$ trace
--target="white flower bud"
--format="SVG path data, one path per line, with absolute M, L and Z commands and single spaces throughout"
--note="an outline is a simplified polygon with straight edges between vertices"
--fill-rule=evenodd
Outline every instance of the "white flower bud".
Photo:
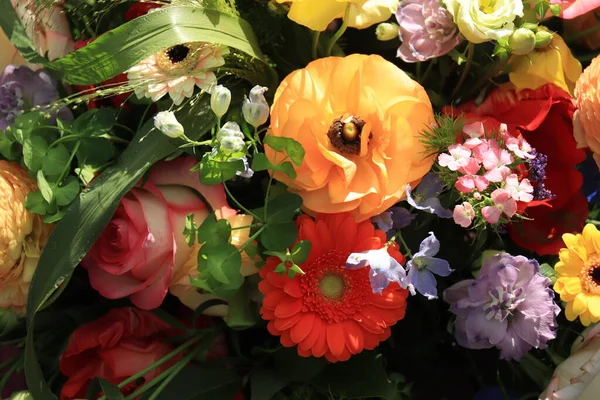
M 231 91 L 222 85 L 218 85 L 214 87 L 211 93 L 211 100 L 210 102 L 212 110 L 219 119 L 226 113 L 229 108 L 231 100 Z
M 217 140 L 220 141 L 226 137 L 236 137 L 244 140 L 244 135 L 239 126 L 236 122 L 229 121 L 224 124 L 217 134 Z
M 168 137 L 174 138 L 178 138 L 184 134 L 184 128 L 178 121 L 175 116 L 173 112 L 169 111 L 162 111 L 155 115 L 154 119 L 154 123 L 155 127 Z
M 248 123 L 256 128 L 264 124 L 267 120 L 269 116 L 269 106 L 264 96 L 264 92 L 268 89 L 266 87 L 256 86 L 250 91 L 249 98 L 246 98 L 242 106 L 242 111 L 244 118 Z
M 376 36 L 379 41 L 387 41 L 392 40 L 399 37 L 399 25 L 392 23 L 380 23 L 376 28 Z
M 244 140 L 238 137 L 232 136 L 227 137 L 223 137 L 219 142 L 221 152 L 227 155 L 229 155 L 245 150 L 245 144 Z
M 519 28 L 513 32 L 509 39 L 509 45 L 514 55 L 525 55 L 529 53 L 534 49 L 536 40 L 535 39 L 535 33 L 528 29 L 523 28 Z

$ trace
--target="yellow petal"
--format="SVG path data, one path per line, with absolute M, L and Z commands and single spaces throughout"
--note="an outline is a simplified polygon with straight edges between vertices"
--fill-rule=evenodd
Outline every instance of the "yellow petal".
M 582 234 L 584 243 L 587 250 L 588 254 L 593 253 L 600 254 L 600 231 L 592 224 L 587 224 L 584 228 Z
M 577 314 L 581 314 L 585 312 L 588 308 L 587 296 L 583 293 L 579 293 L 574 299 L 572 303 L 573 312 Z
M 582 268 L 583 264 L 578 257 L 574 257 L 578 262 L 571 262 L 559 261 L 555 266 L 555 271 L 561 276 L 570 276 L 574 277 L 578 275 Z
M 588 306 L 589 312 L 592 314 L 593 318 L 597 320 L 600 319 L 600 296 L 594 295 L 589 295 L 587 296 Z
M 559 281 L 563 284 L 563 288 L 567 293 L 572 294 L 577 294 L 581 292 L 582 290 L 581 282 L 579 278 L 577 277 L 562 277 L 557 280 L 557 282 Z
M 568 302 L 565 308 L 565 312 L 566 318 L 570 321 L 574 321 L 578 316 L 578 314 L 574 312 L 573 308 L 573 304 L 572 302 Z
M 334 19 L 343 17 L 347 4 L 346 2 L 327 0 L 303 0 L 293 2 L 288 14 L 288 18 L 315 31 L 324 31 L 327 27 Z
M 579 316 L 582 325 L 587 326 L 592 322 L 592 317 L 590 313 L 589 312 L 585 312 Z
M 577 255 L 584 263 L 587 261 L 587 253 L 583 239 L 582 235 L 579 234 L 575 235 L 568 233 L 562 235 L 563 241 L 570 251 Z

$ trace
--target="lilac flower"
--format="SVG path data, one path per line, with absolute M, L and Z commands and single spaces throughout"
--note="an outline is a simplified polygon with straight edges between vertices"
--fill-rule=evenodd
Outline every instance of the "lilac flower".
M 371 219 L 373 223 L 377 225 L 377 227 L 387 233 L 389 231 L 393 229 L 398 230 L 407 227 L 412 221 L 416 216 L 406 209 L 402 207 L 392 207 L 387 211 L 380 214 L 376 216 Z
M 450 304 L 450 311 L 456 314 L 455 334 L 457 342 L 464 347 L 474 349 L 497 347 L 500 351 L 501 358 L 519 360 L 532 348 L 546 348 L 548 342 L 556 337 L 557 324 L 556 317 L 561 310 L 554 302 L 554 292 L 549 288 L 551 281 L 539 273 L 540 269 L 537 261 L 521 256 L 512 256 L 506 253 L 501 253 L 487 259 L 484 263 L 477 279 L 463 280 L 444 291 L 444 300 Z
M 13 123 L 18 116 L 33 107 L 47 105 L 59 97 L 56 89 L 54 81 L 47 72 L 40 70 L 35 72 L 26 67 L 17 67 L 9 64 L 0 76 L 0 130 L 4 130 Z M 59 111 L 59 116 L 63 119 L 70 119 L 72 116 L 70 112 L 66 107 Z
M 536 200 L 552 199 L 556 196 L 545 188 L 546 171 L 547 163 L 547 156 L 538 152 L 535 149 L 530 152 L 534 158 L 529 161 L 529 169 L 531 181 L 534 185 L 533 198 Z
M 421 62 L 444 55 L 453 49 L 461 40 L 452 16 L 443 6 L 439 0 L 404 0 L 400 5 L 396 13 L 396 18 L 400 27 L 400 38 L 402 43 L 396 55 L 406 62 Z
M 389 254 L 386 247 L 376 250 L 371 250 L 358 253 L 351 253 L 347 260 L 345 267 L 352 270 L 370 266 L 370 272 L 369 276 L 372 289 L 374 294 L 379 294 L 388 286 L 390 282 L 395 282 L 399 284 L 403 287 L 406 287 L 406 273 L 402 265 Z
M 413 194 L 410 183 L 406 187 L 406 192 L 407 202 L 412 206 L 417 209 L 437 215 L 442 218 L 452 218 L 453 214 L 451 210 L 443 208 L 438 198 L 438 197 L 442 190 L 443 186 L 441 181 L 436 173 L 428 173 L 424 177 Z
M 412 295 L 415 295 L 415 289 L 430 300 L 437 298 L 437 285 L 434 274 L 445 277 L 454 271 L 449 267 L 449 263 L 445 260 L 433 257 L 439 252 L 440 243 L 433 233 L 429 231 L 429 236 L 421 242 L 419 250 L 407 264 L 408 273 L 407 278 L 408 287 Z

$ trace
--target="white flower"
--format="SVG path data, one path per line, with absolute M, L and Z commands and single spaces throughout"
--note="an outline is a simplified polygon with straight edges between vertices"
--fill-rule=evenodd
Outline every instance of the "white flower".
M 168 137 L 174 138 L 178 138 L 184 134 L 184 128 L 178 121 L 175 116 L 173 112 L 169 111 L 162 111 L 157 114 L 154 118 L 154 123 L 155 127 Z
M 176 105 L 180 105 L 185 97 L 192 97 L 196 85 L 201 89 L 206 90 L 216 82 L 216 77 L 212 70 L 224 64 L 224 57 L 229 51 L 226 47 L 200 42 L 194 42 L 173 46 L 149 57 L 127 71 L 129 82 L 134 88 L 135 93 L 139 99 L 145 97 L 157 101 L 168 93 Z
M 463 36 L 469 41 L 473 43 L 481 43 L 492 40 L 508 37 L 514 32 L 514 19 L 518 16 L 523 16 L 523 0 L 445 0 L 444 2 L 449 11 L 453 16 L 454 20 Z
M 246 98 L 242 106 L 242 112 L 245 120 L 251 125 L 255 127 L 258 127 L 264 124 L 267 120 L 269 116 L 269 106 L 264 96 L 264 92 L 268 90 L 266 87 L 262 87 L 257 85 L 250 90 L 249 98 Z
M 229 108 L 231 100 L 231 94 L 230 90 L 222 85 L 218 85 L 212 89 L 210 102 L 212 110 L 219 119 L 226 113 Z

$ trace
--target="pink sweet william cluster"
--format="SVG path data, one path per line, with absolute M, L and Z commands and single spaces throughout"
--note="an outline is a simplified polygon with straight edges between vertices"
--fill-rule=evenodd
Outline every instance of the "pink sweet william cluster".
M 492 225 L 508 222 L 521 208 L 520 203 L 528 203 L 534 200 L 534 186 L 527 177 L 529 168 L 525 165 L 535 158 L 537 153 L 524 138 L 511 136 L 503 123 L 498 134 L 486 135 L 483 122 L 475 122 L 464 126 L 463 130 L 466 140 L 462 143 L 448 146 L 448 153 L 441 153 L 438 157 L 438 165 L 450 171 L 444 171 L 441 175 L 446 177 L 446 181 L 458 191 L 463 202 L 454 207 L 453 216 L 455 223 L 465 228 L 471 226 L 476 218 L 480 215 L 484 221 Z

